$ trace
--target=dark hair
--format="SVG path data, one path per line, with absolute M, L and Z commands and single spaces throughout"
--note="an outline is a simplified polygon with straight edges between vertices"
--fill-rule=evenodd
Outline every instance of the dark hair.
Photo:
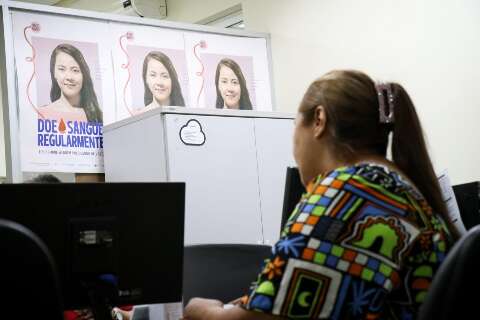
M 143 64 L 143 71 L 142 75 L 144 84 L 144 100 L 145 106 L 149 105 L 153 100 L 153 95 L 148 86 L 146 82 L 146 77 L 147 73 L 148 63 L 150 59 L 154 59 L 158 61 L 164 65 L 168 72 L 170 77 L 172 86 L 170 96 L 170 104 L 173 106 L 185 106 L 184 100 L 176 71 L 169 57 L 163 53 L 159 51 L 152 51 L 146 55 Z
M 234 73 L 237 77 L 239 81 L 241 91 L 239 103 L 239 109 L 244 110 L 252 110 L 252 105 L 244 76 L 238 64 L 232 59 L 224 58 L 218 63 L 215 76 L 215 83 L 217 95 L 216 104 L 216 108 L 224 108 L 224 101 L 221 95 L 218 84 L 219 80 L 220 72 L 221 67 L 224 66 L 230 68 Z
M 80 92 L 80 106 L 84 111 L 89 122 L 96 122 L 103 123 L 103 114 L 99 107 L 98 101 L 94 89 L 89 68 L 81 52 L 75 47 L 69 44 L 64 43 L 57 46 L 52 52 L 50 62 L 50 68 L 52 84 L 50 95 L 51 103 L 59 99 L 61 95 L 61 91 L 56 80 L 54 75 L 56 58 L 58 53 L 62 52 L 71 56 L 78 64 L 82 73 L 83 81 L 82 88 Z
M 392 154 L 394 163 L 408 176 L 424 196 L 433 209 L 441 215 L 449 226 L 451 231 L 456 232 L 447 216 L 447 211 L 443 201 L 439 185 L 427 149 L 421 125 L 412 101 L 405 89 L 399 83 L 392 83 L 392 90 L 394 98 L 394 115 L 395 119 L 393 124 L 379 122 L 379 104 L 375 84 L 370 77 L 361 72 L 349 70 L 343 71 L 333 71 L 313 82 L 307 90 L 299 107 L 299 112 L 303 114 L 305 123 L 310 124 L 314 119 L 316 106 L 324 106 L 327 117 L 327 127 L 328 137 L 334 150 L 343 160 L 356 158 L 362 155 L 377 155 L 385 157 L 387 148 L 389 131 L 393 130 L 392 145 Z
M 34 183 L 61 183 L 61 180 L 59 179 L 55 176 L 51 174 L 41 174 L 39 175 L 27 182 Z

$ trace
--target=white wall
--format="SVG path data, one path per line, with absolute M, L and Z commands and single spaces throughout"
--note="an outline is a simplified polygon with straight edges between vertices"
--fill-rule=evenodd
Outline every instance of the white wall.
M 70 8 L 87 10 L 103 12 L 108 12 L 112 13 L 122 9 L 123 7 L 121 0 L 61 0 L 55 5 L 57 6 Z
M 195 23 L 211 16 L 217 13 L 230 8 L 241 2 L 240 0 L 167 0 L 167 8 L 168 20 Z M 122 0 L 61 0 L 55 6 L 103 12 L 118 13 L 123 14 L 127 12 L 130 14 L 131 11 L 126 11 L 123 9 Z
M 184 22 L 195 23 L 210 17 L 218 13 L 226 10 L 242 2 L 239 0 L 167 0 L 167 18 L 168 20 Z
M 480 122 L 480 11 L 480 2 L 476 0 L 426 0 L 422 1 L 410 0 L 399 1 L 387 0 L 302 0 L 298 1 L 276 0 L 246 0 L 242 2 L 246 26 L 249 30 L 267 32 L 271 34 L 277 110 L 294 111 L 310 82 L 329 70 L 339 68 L 353 68 L 363 70 L 376 79 L 398 81 L 406 87 L 415 102 L 425 130 L 436 169 L 448 168 L 453 184 L 480 179 L 480 134 L 476 127 Z

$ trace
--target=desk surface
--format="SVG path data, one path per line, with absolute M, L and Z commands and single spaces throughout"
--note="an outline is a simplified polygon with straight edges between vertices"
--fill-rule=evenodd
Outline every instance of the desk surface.
M 173 303 L 155 304 L 149 305 L 145 305 L 135 306 L 133 310 L 134 311 L 133 315 L 132 320 L 177 320 L 181 318 L 183 313 L 183 307 L 182 302 L 177 302 Z

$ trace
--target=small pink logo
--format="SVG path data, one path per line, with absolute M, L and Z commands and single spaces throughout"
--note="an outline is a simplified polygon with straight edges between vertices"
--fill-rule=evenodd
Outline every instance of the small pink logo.
M 40 25 L 39 23 L 34 22 L 31 24 L 31 28 L 33 32 L 39 32 L 41 30 Z

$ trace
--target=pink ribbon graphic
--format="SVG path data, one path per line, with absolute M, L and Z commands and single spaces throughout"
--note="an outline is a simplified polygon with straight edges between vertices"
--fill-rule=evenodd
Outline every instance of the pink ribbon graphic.
M 28 62 L 31 62 L 33 65 L 33 71 L 26 87 L 26 92 L 27 98 L 31 106 L 35 111 L 39 117 L 43 119 L 45 118 L 40 112 L 33 102 L 30 96 L 30 87 L 33 80 L 36 74 L 36 64 L 35 66 L 36 51 L 33 45 L 29 39 L 28 40 L 27 32 L 30 28 L 33 32 L 39 32 L 40 30 L 40 25 L 34 22 L 29 25 L 25 27 L 23 31 L 25 40 L 31 48 L 32 52 L 32 56 L 31 57 L 27 57 L 24 59 Z
M 120 65 L 122 69 L 126 69 L 128 73 L 128 77 L 123 89 L 123 98 L 124 106 L 127 110 L 131 116 L 135 114 L 132 111 L 129 107 L 126 100 L 126 91 L 131 78 L 130 65 L 130 57 L 122 41 L 124 39 L 129 40 L 133 40 L 134 38 L 133 33 L 131 32 L 127 32 L 127 33 L 119 37 L 119 44 L 121 49 L 124 53 L 126 57 L 128 63 Z
M 204 65 L 197 52 L 198 46 L 202 49 L 206 49 L 207 45 L 206 41 L 202 40 L 194 46 L 193 51 L 194 54 L 196 58 L 201 65 L 202 68 L 201 71 L 196 72 L 197 76 L 201 77 L 202 81 L 200 90 L 199 91 L 197 98 L 197 108 L 200 104 L 200 97 L 204 88 L 204 84 L 205 80 L 204 73 L 205 69 Z

